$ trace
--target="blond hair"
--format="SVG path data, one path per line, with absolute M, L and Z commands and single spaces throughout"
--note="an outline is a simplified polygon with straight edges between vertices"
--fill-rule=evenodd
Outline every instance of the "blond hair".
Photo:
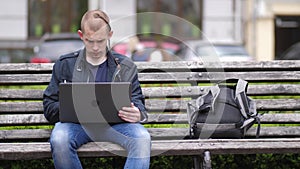
M 81 22 L 81 31 L 84 32 L 87 25 L 88 26 L 90 27 L 88 28 L 95 32 L 105 26 L 108 27 L 108 31 L 112 30 L 111 29 L 110 24 L 109 25 L 110 20 L 107 14 L 104 12 L 100 10 L 90 10 L 92 11 L 87 11 L 83 16 Z

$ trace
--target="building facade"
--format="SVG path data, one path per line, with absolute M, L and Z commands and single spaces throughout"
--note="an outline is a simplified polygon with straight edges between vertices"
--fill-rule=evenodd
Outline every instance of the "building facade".
M 246 25 L 245 40 L 247 48 L 254 57 L 255 55 L 257 60 L 269 60 L 278 59 L 286 49 L 297 42 L 300 42 L 300 0 L 253 0 L 255 1 L 248 0 L 247 5 L 247 11 L 246 15 L 247 19 Z

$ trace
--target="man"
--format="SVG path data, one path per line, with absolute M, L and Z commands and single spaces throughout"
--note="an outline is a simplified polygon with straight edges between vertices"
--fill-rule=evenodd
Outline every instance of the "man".
M 82 168 L 76 151 L 81 145 L 93 141 L 82 125 L 73 123 L 61 123 L 59 120 L 59 99 L 58 95 L 59 91 L 58 87 L 60 83 L 69 82 L 98 82 L 121 81 L 127 81 L 132 83 L 132 102 L 131 107 L 124 107 L 119 112 L 119 116 L 128 123 L 117 124 L 110 127 L 99 129 L 99 133 L 96 133 L 96 137 L 104 141 L 109 141 L 119 144 L 127 150 L 127 159 L 124 168 L 135 169 L 142 168 L 140 169 L 149 168 L 150 158 L 151 140 L 148 131 L 138 122 L 147 121 L 147 113 L 144 104 L 144 99 L 138 79 L 136 65 L 123 55 L 111 52 L 107 46 L 113 33 L 109 24 L 109 17 L 103 11 L 97 10 L 93 10 L 85 13 L 81 22 L 81 29 L 77 32 L 85 44 L 85 48 L 79 51 L 62 56 L 55 63 L 53 67 L 53 71 L 51 80 L 47 88 L 44 93 L 44 115 L 51 123 L 55 123 L 50 139 L 51 149 L 55 167 L 60 169 L 65 168 L 71 169 Z

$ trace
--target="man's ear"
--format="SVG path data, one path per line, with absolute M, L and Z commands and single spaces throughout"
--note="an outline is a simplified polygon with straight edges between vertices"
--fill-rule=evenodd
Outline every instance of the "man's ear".
M 109 35 L 109 39 L 112 37 L 113 33 L 113 31 L 110 31 L 108 37 Z
M 81 30 L 77 30 L 79 31 L 77 32 L 80 38 L 83 40 L 83 32 Z

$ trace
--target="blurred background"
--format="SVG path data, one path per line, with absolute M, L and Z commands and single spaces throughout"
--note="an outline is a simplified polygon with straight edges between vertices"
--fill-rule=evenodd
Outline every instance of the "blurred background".
M 101 9 L 107 12 L 110 17 L 114 34 L 111 44 L 112 49 L 130 57 L 135 61 L 193 60 L 200 55 L 207 55 L 207 41 L 214 46 L 215 53 L 220 56 L 229 56 L 222 60 L 255 60 L 300 59 L 300 6 L 300 0 L 171 0 L 85 0 L 12 0 L 3 2 L 0 7 L 0 63 L 17 63 L 22 62 L 45 63 L 55 61 L 61 53 L 73 51 L 82 47 L 80 40 L 76 33 L 80 26 L 80 20 L 85 11 L 92 9 Z M 59 46 L 61 49 L 60 53 L 53 53 L 53 48 L 58 50 Z

